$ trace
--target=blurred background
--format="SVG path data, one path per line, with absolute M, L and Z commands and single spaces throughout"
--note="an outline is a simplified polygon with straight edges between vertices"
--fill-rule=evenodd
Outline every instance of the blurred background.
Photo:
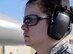
M 21 27 L 23 21 L 24 11 L 25 5 L 28 0 L 0 0 L 0 54 L 34 54 L 35 51 L 31 48 L 24 45 L 23 37 Z M 70 0 L 70 5 L 73 6 L 73 0 Z M 73 35 L 73 24 L 72 26 L 72 30 L 70 34 Z

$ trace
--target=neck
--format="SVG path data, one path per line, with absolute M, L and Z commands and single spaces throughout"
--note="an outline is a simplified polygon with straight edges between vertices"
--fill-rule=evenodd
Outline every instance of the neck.
M 45 42 L 44 42 L 41 44 L 39 44 L 32 47 L 36 50 L 37 54 L 49 54 L 50 50 L 59 42 L 57 41 L 53 40 L 55 41 L 51 40 L 52 41 L 49 40 Z

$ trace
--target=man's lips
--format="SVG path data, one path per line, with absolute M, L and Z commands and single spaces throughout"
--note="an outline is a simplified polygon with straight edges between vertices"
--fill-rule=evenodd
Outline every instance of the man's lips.
M 23 33 L 24 37 L 28 37 L 30 36 L 25 33 Z
M 28 35 L 24 35 L 24 37 L 30 37 Z

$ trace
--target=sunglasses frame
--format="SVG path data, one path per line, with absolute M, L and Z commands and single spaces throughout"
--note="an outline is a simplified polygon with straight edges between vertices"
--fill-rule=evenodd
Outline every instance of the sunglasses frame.
M 49 17 L 43 18 L 44 17 L 40 17 L 37 15 L 31 14 L 33 15 L 28 15 L 24 17 L 23 18 L 23 23 L 27 24 L 29 26 L 33 26 L 38 24 L 40 20 L 49 20 Z M 29 24 L 29 22 L 24 21 L 28 19 L 26 18 L 33 18 L 31 17 L 36 16 L 36 18 L 37 22 L 32 25 L 33 24 Z

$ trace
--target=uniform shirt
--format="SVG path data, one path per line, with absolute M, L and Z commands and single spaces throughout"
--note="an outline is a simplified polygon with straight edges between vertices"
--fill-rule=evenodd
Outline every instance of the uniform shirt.
M 56 46 L 52 48 L 48 54 L 73 54 L 73 45 L 70 44 L 68 40 L 65 39 L 63 40 L 56 45 Z M 34 53 L 37 54 L 37 53 L 38 52 Z

